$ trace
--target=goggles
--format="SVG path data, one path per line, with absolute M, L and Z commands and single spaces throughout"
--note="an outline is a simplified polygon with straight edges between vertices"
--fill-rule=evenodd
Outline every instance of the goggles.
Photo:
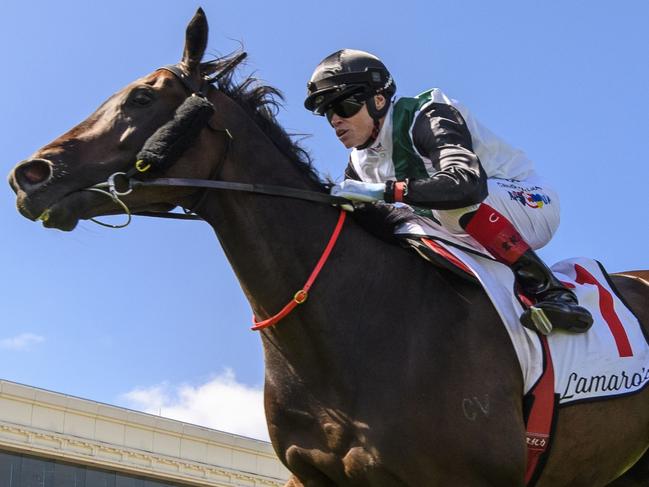
M 365 99 L 361 99 L 357 96 L 351 96 L 334 102 L 323 112 L 330 124 L 334 115 L 335 114 L 343 118 L 349 118 L 357 114 L 362 108 L 365 103 Z

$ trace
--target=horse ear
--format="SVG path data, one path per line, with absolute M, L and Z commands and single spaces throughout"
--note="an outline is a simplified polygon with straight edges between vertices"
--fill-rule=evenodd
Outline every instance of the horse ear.
M 203 9 L 199 7 L 196 13 L 188 25 L 186 31 L 186 38 L 182 61 L 181 62 L 186 68 L 191 73 L 198 69 L 207 46 L 208 34 L 208 23 Z

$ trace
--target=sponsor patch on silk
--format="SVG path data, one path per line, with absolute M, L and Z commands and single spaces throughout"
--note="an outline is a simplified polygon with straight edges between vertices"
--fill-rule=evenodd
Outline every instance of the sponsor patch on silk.
M 551 198 L 545 194 L 537 193 L 531 193 L 524 191 L 507 191 L 511 199 L 520 203 L 525 206 L 533 208 L 542 208 L 543 206 L 551 203 Z
M 496 184 L 506 190 L 511 200 L 519 203 L 524 206 L 532 208 L 541 208 L 552 203 L 552 199 L 548 196 L 540 186 L 532 185 L 526 185 L 522 182 L 514 180 L 501 179 L 503 180 L 496 180 Z

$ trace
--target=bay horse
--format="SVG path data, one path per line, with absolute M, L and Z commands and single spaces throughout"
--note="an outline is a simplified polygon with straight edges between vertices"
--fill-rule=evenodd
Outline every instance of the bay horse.
M 275 326 L 261 330 L 265 363 L 265 409 L 270 437 L 277 455 L 293 474 L 286 486 L 455 487 L 523 487 L 526 458 L 521 371 L 509 338 L 484 290 L 446 270 L 424 264 L 414 253 L 378 239 L 349 218 L 307 300 Z M 125 211 L 168 211 L 176 206 L 191 209 L 212 226 L 257 318 L 265 320 L 282 308 L 310 273 L 339 218 L 339 210 L 316 202 L 229 190 L 216 191 L 184 186 L 143 186 L 112 199 L 96 191 L 84 191 L 118 172 L 129 172 L 146 140 L 172 117 L 196 87 L 202 87 L 215 110 L 193 140 L 169 167 L 140 173 L 139 180 L 157 177 L 224 181 L 246 185 L 273 184 L 326 195 L 326 190 L 306 155 L 277 123 L 271 110 L 279 92 L 248 79 L 237 84 L 232 77 L 233 56 L 209 63 L 201 62 L 207 45 L 207 19 L 200 8 L 187 27 L 183 59 L 172 69 L 157 69 L 113 95 L 85 120 L 17 165 L 9 176 L 20 213 L 31 220 L 41 219 L 46 227 L 69 231 L 81 220 Z M 649 389 L 624 397 L 561 408 L 552 449 L 537 487 L 649 486 Z M 641 321 L 649 324 L 649 272 L 640 271 L 613 276 L 615 283 Z M 218 80 L 206 84 L 203 76 L 215 74 Z

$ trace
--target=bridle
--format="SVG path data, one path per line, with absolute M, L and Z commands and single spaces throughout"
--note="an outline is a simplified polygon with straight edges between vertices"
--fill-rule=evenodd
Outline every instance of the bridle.
M 203 220 L 193 210 L 183 209 L 184 213 L 148 211 L 132 212 L 121 198 L 138 188 L 151 187 L 175 187 L 196 188 L 206 190 L 228 190 L 297 199 L 346 208 L 352 205 L 349 200 L 326 193 L 282 186 L 264 184 L 233 182 L 216 179 L 226 159 L 234 137 L 227 128 L 221 129 L 212 128 L 223 133 L 226 138 L 226 147 L 213 173 L 215 179 L 157 178 L 141 179 L 137 178 L 151 169 L 163 169 L 138 158 L 132 168 L 125 172 L 114 172 L 106 181 L 83 189 L 103 194 L 111 198 L 127 214 L 127 220 L 124 224 L 114 225 L 91 218 L 93 222 L 111 228 L 123 228 L 131 223 L 131 215 L 188 220 Z M 200 85 L 178 64 L 165 66 L 158 69 L 170 72 L 182 83 L 189 93 L 188 98 L 196 96 L 205 100 L 209 87 L 230 71 L 247 56 L 244 52 L 234 58 L 213 77 L 203 76 Z M 157 132 L 151 136 L 149 140 L 156 137 Z

